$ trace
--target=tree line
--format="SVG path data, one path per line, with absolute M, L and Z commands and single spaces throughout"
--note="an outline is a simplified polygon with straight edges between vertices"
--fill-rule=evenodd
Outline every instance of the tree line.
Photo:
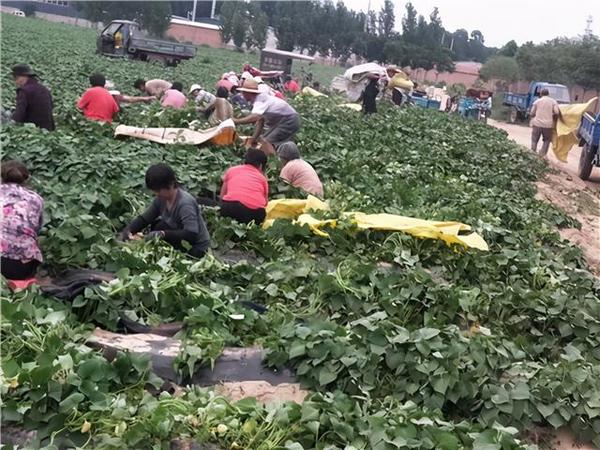
M 481 68 L 480 75 L 483 80 L 497 79 L 503 82 L 504 88 L 509 83 L 519 80 L 544 81 L 570 85 L 579 85 L 588 89 L 600 89 L 600 38 L 591 35 L 578 38 L 557 38 L 538 45 L 529 42 L 519 47 L 513 40 L 508 43 Z
M 429 69 L 435 67 L 441 70 L 452 70 L 454 60 L 470 60 L 483 62 L 497 50 L 485 46 L 483 34 L 478 30 L 469 31 L 462 29 L 451 32 L 443 27 L 439 12 L 436 7 L 427 18 L 419 14 L 411 3 L 406 3 L 406 10 L 401 22 L 402 32 L 396 32 L 396 20 L 393 1 L 387 0 L 379 11 L 359 12 L 348 9 L 342 2 L 308 0 L 304 1 L 279 1 L 225 2 L 220 9 L 225 41 L 234 40 L 234 44 L 239 47 L 246 43 L 247 35 L 253 35 L 265 22 L 273 28 L 280 49 L 291 51 L 304 51 L 338 58 L 344 63 L 353 53 L 368 60 Z M 261 44 L 261 40 L 250 38 L 256 44 Z

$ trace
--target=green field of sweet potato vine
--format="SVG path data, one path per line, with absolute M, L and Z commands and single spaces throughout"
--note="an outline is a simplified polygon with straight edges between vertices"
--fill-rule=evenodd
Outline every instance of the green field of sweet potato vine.
M 533 426 L 559 427 L 567 424 L 581 438 L 600 444 L 600 284 L 588 271 L 579 249 L 560 239 L 557 227 L 577 225 L 560 211 L 534 198 L 535 183 L 546 167 L 494 128 L 418 108 L 398 109 L 382 105 L 378 114 L 368 118 L 337 106 L 342 99 L 297 98 L 291 101 L 303 118 L 297 144 L 306 159 L 317 168 L 333 211 L 385 212 L 433 220 L 455 220 L 469 224 L 489 243 L 490 252 L 459 248 L 398 233 L 361 232 L 347 225 L 331 230 L 327 240 L 282 220 L 267 230 L 230 222 L 210 207 L 203 210 L 212 238 L 212 252 L 199 262 L 160 243 L 117 243 L 116 234 L 150 200 L 143 178 L 147 166 L 163 160 L 173 167 L 187 191 L 216 190 L 224 169 L 242 160 L 244 148 L 166 146 L 134 139 L 116 140 L 111 126 L 86 122 L 74 107 L 78 96 L 87 88 L 90 72 L 103 72 L 123 93 L 134 94 L 132 83 L 138 76 L 212 85 L 225 70 L 239 70 L 246 59 L 255 62 L 256 56 L 199 47 L 197 57 L 174 68 L 105 58 L 95 54 L 95 31 L 2 14 L 2 107 L 13 107 L 15 94 L 9 67 L 22 62 L 31 64 L 54 94 L 57 131 L 50 133 L 28 126 L 3 126 L 0 137 L 4 159 L 21 159 L 32 172 L 32 186 L 45 198 L 45 225 L 40 239 L 47 270 L 54 274 L 68 267 L 88 267 L 118 273 L 118 281 L 87 290 L 70 305 L 42 295 L 35 289 L 13 293 L 2 288 L 2 425 L 38 430 L 33 448 L 169 449 L 171 439 L 187 437 L 225 449 L 474 449 L 485 450 L 526 448 L 525 432 Z M 114 331 L 120 314 L 149 325 L 184 320 L 183 349 L 176 362 L 183 384 L 193 370 L 216 359 L 224 346 L 262 345 L 268 351 L 266 365 L 295 368 L 299 381 L 312 392 L 303 404 L 288 403 L 263 407 L 250 398 L 234 404 L 208 390 L 188 386 L 180 396 L 156 392 L 161 385 L 145 358 L 122 352 L 112 363 L 84 344 L 95 325 Z M 183 127 L 196 118 L 194 110 L 160 112 L 159 105 L 132 105 L 124 108 L 115 124 Z M 278 161 L 272 160 L 268 173 L 273 199 L 300 195 L 278 182 Z M 269 311 L 262 315 L 241 307 L 243 300 L 265 305 Z M 232 250 L 246 256 L 238 263 L 225 263 Z

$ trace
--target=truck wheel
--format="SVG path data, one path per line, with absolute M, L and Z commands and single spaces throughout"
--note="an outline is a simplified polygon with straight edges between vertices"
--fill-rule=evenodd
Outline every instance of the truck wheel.
M 510 110 L 509 117 L 509 122 L 513 124 L 518 122 L 519 118 L 520 120 L 520 115 L 518 110 L 514 107 L 513 106 Z
M 597 148 L 592 148 L 589 144 L 585 144 L 582 148 L 579 163 L 579 168 L 578 173 L 580 178 L 585 181 L 589 179 L 593 167 L 592 164 Z
M 148 62 L 153 63 L 157 63 L 166 66 L 167 64 L 167 59 L 162 56 L 158 55 L 148 55 Z

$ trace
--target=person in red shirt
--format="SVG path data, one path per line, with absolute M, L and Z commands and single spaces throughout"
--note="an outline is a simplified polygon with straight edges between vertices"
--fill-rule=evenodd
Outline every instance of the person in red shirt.
M 300 88 L 297 82 L 291 78 L 292 77 L 288 75 L 285 79 L 284 90 L 289 93 L 293 95 L 297 94 L 300 90 Z
M 88 78 L 92 87 L 85 92 L 76 105 L 84 114 L 87 119 L 98 121 L 111 123 L 115 114 L 119 111 L 119 107 L 112 95 L 105 87 L 106 80 L 104 76 L 100 74 L 93 74 Z
M 232 218 L 241 223 L 249 223 L 253 221 L 258 225 L 265 221 L 269 190 L 267 180 L 264 174 L 267 162 L 266 154 L 258 149 L 249 149 L 246 154 L 244 164 L 228 168 L 223 177 L 223 184 L 221 190 L 221 206 L 220 210 L 221 216 Z

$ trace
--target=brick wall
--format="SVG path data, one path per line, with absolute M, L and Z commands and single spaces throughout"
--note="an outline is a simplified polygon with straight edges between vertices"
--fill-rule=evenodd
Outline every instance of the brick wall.
M 189 42 L 198 45 L 207 45 L 211 47 L 218 48 L 224 47 L 221 38 L 221 34 L 219 30 L 210 29 L 192 25 L 187 25 L 172 23 L 169 27 L 166 34 L 168 36 L 176 39 L 180 42 Z

